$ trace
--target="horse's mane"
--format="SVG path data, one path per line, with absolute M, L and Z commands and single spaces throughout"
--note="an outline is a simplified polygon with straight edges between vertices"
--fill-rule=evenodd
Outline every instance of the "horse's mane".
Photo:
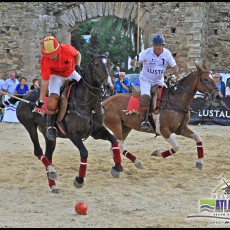
M 188 74 L 188 75 L 184 77 L 177 81 L 179 82 L 176 83 L 181 84 L 182 84 L 184 80 L 185 80 L 191 76 L 195 71 L 192 72 Z
M 178 84 L 181 84 L 184 80 L 188 78 L 193 74 L 199 70 L 195 70 L 193 71 L 186 76 L 179 80 L 178 79 Z M 202 68 L 201 67 L 202 71 L 208 71 L 206 69 Z

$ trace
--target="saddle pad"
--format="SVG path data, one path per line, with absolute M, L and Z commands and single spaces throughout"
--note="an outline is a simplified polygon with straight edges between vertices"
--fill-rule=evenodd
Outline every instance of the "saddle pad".
M 134 111 L 139 113 L 140 111 L 140 106 L 139 101 L 140 103 L 140 97 L 137 97 L 131 96 L 129 101 L 128 103 L 127 110 L 130 111 L 134 112 Z

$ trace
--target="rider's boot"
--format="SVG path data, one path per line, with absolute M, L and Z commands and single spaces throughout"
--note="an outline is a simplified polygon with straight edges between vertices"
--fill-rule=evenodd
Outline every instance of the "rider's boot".
M 46 135 L 49 140 L 56 140 L 57 134 L 58 134 L 57 130 L 55 126 L 55 120 L 54 122 L 56 111 L 57 113 L 58 104 L 60 96 L 57 94 L 51 93 L 47 102 L 46 115 L 47 113 L 47 128 Z
M 141 95 L 140 102 L 140 113 L 141 127 L 141 131 L 146 132 L 151 131 L 151 127 L 149 122 L 148 120 L 148 116 L 147 112 L 149 108 L 150 104 L 150 96 L 148 95 Z
M 46 135 L 49 140 L 56 140 L 57 135 L 58 133 L 56 127 L 54 125 L 54 119 L 55 115 L 47 115 L 47 128 Z

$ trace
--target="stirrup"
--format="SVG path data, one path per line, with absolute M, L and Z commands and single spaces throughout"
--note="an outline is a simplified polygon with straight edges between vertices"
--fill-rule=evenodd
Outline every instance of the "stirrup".
M 151 131 L 151 127 L 149 122 L 147 121 L 143 121 L 141 124 L 141 131 L 145 132 L 150 131 Z
M 56 140 L 56 138 L 58 134 L 56 127 L 51 126 L 47 128 L 46 135 L 49 140 Z

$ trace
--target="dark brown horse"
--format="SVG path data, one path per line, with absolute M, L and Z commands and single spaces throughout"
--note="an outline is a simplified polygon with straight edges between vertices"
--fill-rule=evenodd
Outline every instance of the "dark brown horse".
M 173 87 L 163 88 L 159 114 L 150 113 L 153 122 L 155 121 L 152 126 L 152 130 L 148 133 L 154 133 L 162 136 L 173 148 L 166 150 L 160 153 L 158 150 L 158 154 L 164 158 L 176 153 L 179 149 L 179 144 L 176 139 L 172 134 L 181 135 L 193 139 L 196 143 L 198 158 L 196 165 L 197 168 L 202 169 L 204 152 L 201 137 L 192 131 L 188 126 L 190 119 L 190 106 L 197 91 L 205 94 L 211 101 L 219 102 L 221 98 L 220 93 L 214 82 L 211 74 L 206 68 L 196 65 L 197 70 L 191 73 L 177 82 Z M 134 155 L 124 148 L 124 142 L 131 130 L 141 131 L 141 127 L 140 114 L 135 112 L 129 111 L 127 109 L 128 104 L 132 95 L 133 94 L 118 94 L 110 97 L 103 102 L 104 112 L 104 124 L 111 130 L 118 140 L 121 152 L 134 163 L 137 168 L 143 168 L 141 161 L 137 159 Z
M 86 139 L 90 136 L 96 139 L 100 139 L 108 141 L 111 143 L 111 149 L 115 165 L 111 168 L 111 173 L 113 177 L 119 177 L 121 171 L 122 171 L 120 151 L 116 137 L 103 125 L 103 110 L 101 106 L 101 102 L 104 94 L 103 89 L 103 85 L 108 83 L 108 75 L 110 77 L 111 63 L 108 59 L 108 53 L 102 54 L 87 52 L 91 59 L 88 65 L 85 69 L 85 73 L 82 78 L 78 83 L 72 82 L 67 108 L 62 123 L 66 134 L 58 130 L 58 137 L 63 138 L 67 138 L 71 140 L 73 144 L 77 147 L 80 153 L 80 164 L 78 174 L 74 180 L 75 187 L 79 188 L 84 185 L 84 179 L 86 175 L 87 165 L 88 151 L 83 142 Z M 39 113 L 31 104 L 39 99 L 40 89 L 35 89 L 27 94 L 24 98 L 31 102 L 30 104 L 20 102 L 17 108 L 16 113 L 18 119 L 28 132 L 34 147 L 34 154 L 44 165 L 47 173 L 49 186 L 55 194 L 59 192 L 59 190 L 56 185 L 57 174 L 52 162 L 53 155 L 56 145 L 56 140 L 49 140 L 46 135 L 46 114 Z M 38 134 L 38 130 L 42 133 L 45 139 L 46 147 L 44 155 L 39 142 Z

